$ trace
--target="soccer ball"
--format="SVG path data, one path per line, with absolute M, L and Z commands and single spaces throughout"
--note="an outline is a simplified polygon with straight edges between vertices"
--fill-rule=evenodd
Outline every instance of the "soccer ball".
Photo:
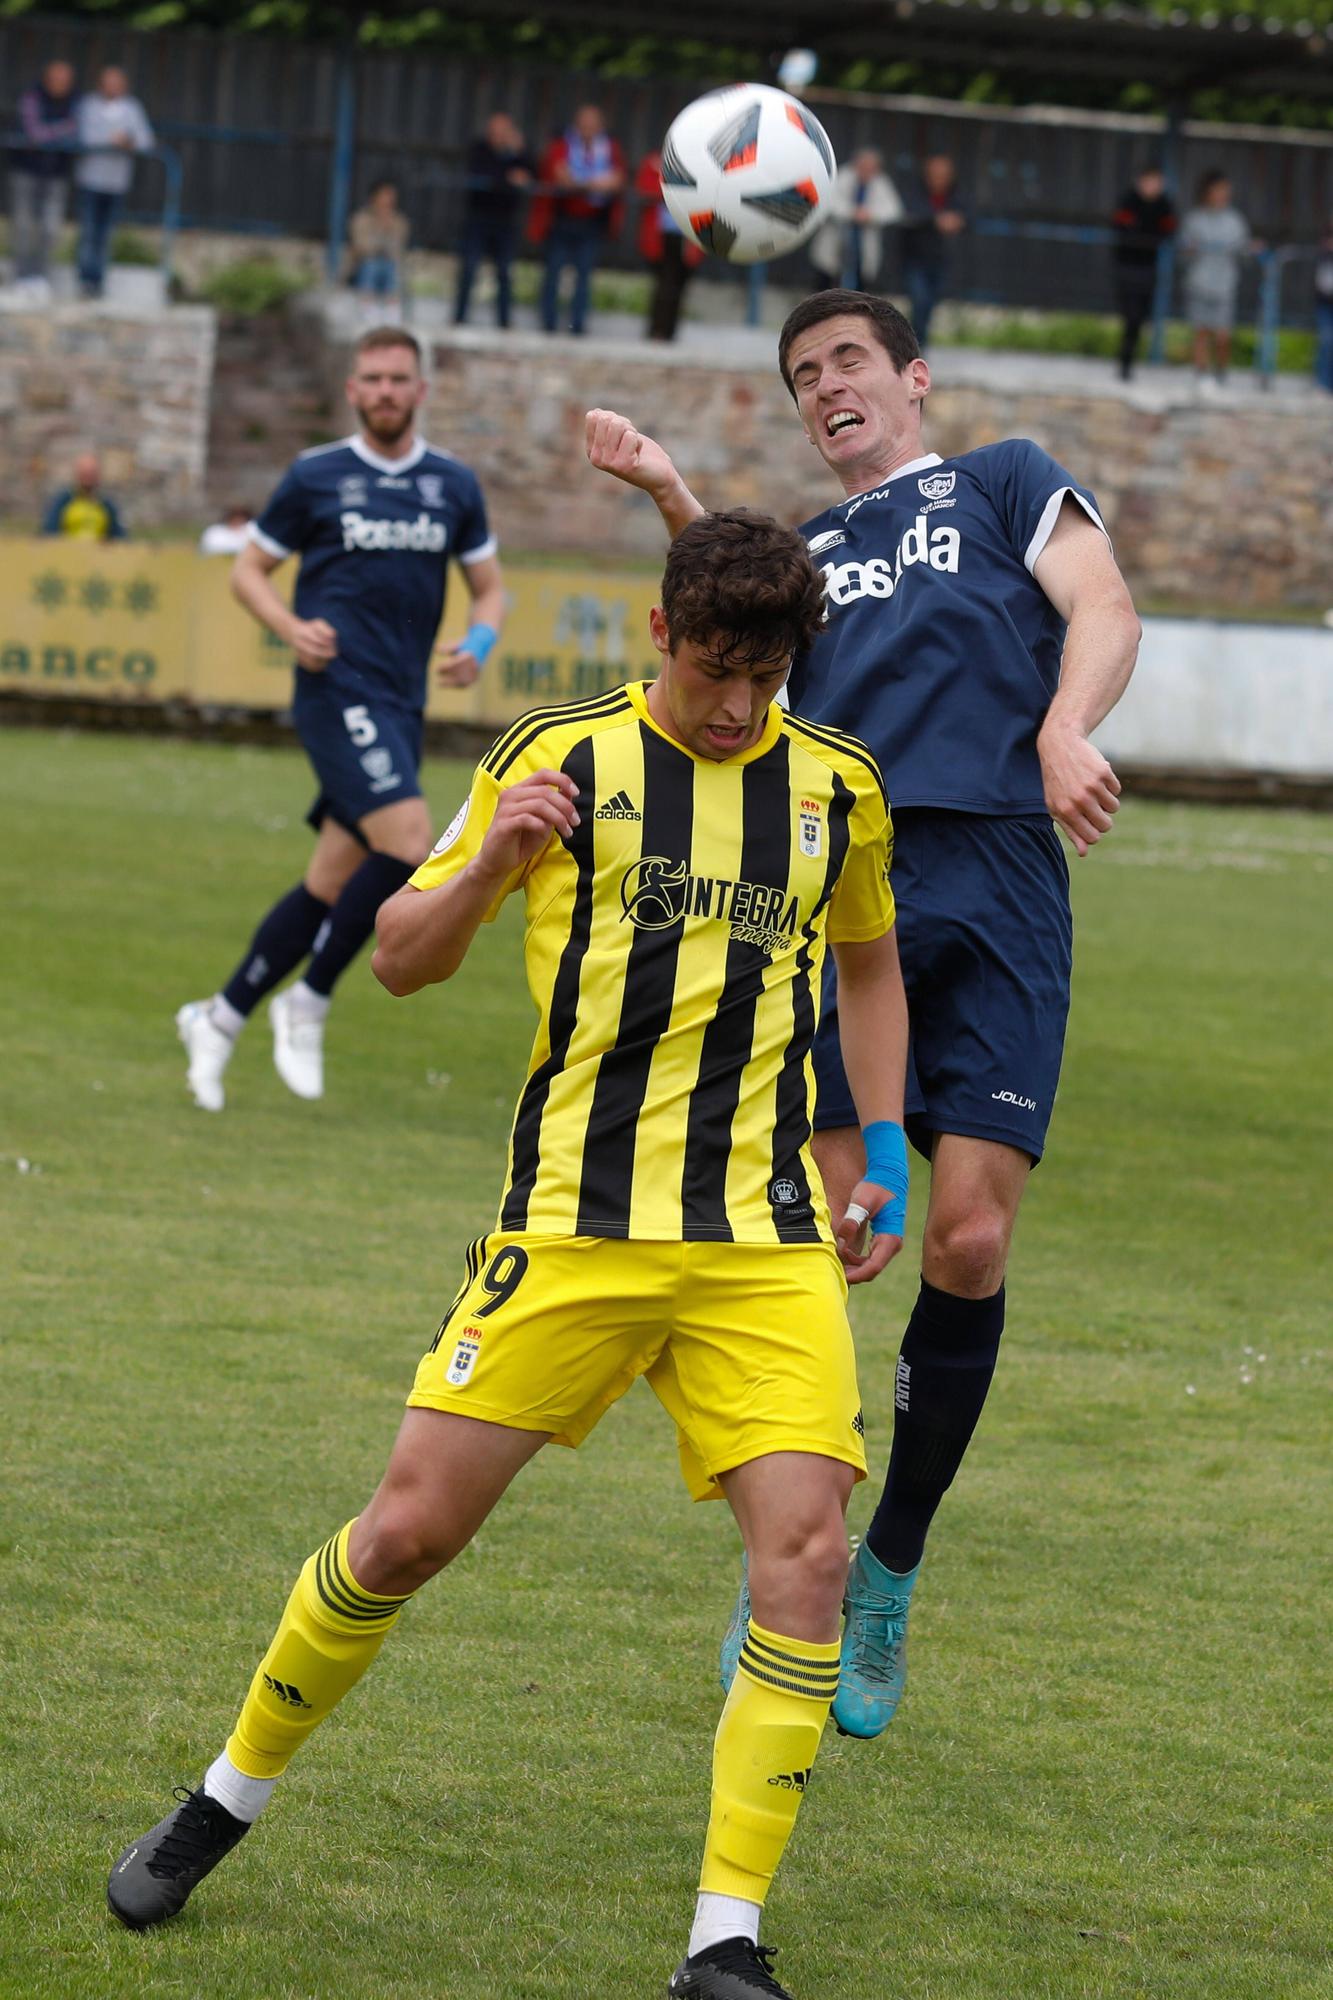
M 837 168 L 832 147 L 821 125 L 804 105 L 776 87 L 743 83 L 711 93 L 689 104 L 672 123 L 662 146 L 662 198 L 684 234 L 708 253 L 733 263 L 750 264 L 781 256 L 799 247 L 817 226 Z

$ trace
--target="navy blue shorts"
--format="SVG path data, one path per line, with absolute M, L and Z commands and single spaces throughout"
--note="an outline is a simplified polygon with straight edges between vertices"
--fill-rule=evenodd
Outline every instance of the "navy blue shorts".
M 420 714 L 374 698 L 362 700 L 325 684 L 316 675 L 298 675 L 292 717 L 321 789 L 306 818 L 317 829 L 329 816 L 355 834 L 361 818 L 380 808 L 420 794 L 419 769 L 424 725 Z
M 1001 1142 L 1040 1159 L 1059 1078 L 1069 1001 L 1072 947 L 1068 868 L 1058 835 L 1049 817 L 1003 818 L 912 808 L 896 815 L 892 882 L 898 910 L 897 929 L 910 1022 L 905 1126 L 912 1143 L 929 1158 L 934 1134 L 951 1133 Z M 839 1049 L 834 968 L 830 956 L 825 977 L 823 1013 L 812 1052 L 817 1086 L 816 1129 L 858 1124 Z

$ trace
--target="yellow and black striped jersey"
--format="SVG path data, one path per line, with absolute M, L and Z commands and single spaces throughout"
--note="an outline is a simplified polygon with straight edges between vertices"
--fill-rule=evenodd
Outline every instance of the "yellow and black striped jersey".
M 645 684 L 525 715 L 502 735 L 477 770 L 469 798 L 412 882 L 423 891 L 445 883 L 477 854 L 503 789 L 542 768 L 564 769 L 578 786 L 580 825 L 509 880 L 488 915 L 521 885 L 527 901 L 526 965 L 540 1022 L 514 1124 L 498 1228 L 544 1234 L 802 1244 L 828 1237 L 827 1210 L 809 1151 L 814 1083 L 809 1061 L 826 943 L 873 941 L 892 927 L 891 820 L 875 760 L 855 739 L 772 707 L 759 741 L 721 764 L 697 757 L 662 731 L 648 713 Z

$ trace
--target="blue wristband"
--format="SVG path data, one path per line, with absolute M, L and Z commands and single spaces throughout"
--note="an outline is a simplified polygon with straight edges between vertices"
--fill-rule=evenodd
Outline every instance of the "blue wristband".
M 484 666 L 486 660 L 497 642 L 498 636 L 496 629 L 484 623 L 474 623 L 458 643 L 458 650 L 472 654 L 479 667 Z
M 885 1120 L 866 1126 L 862 1134 L 866 1152 L 865 1180 L 888 1191 L 889 1198 L 871 1219 L 872 1234 L 904 1235 L 909 1178 L 905 1133 L 901 1124 Z

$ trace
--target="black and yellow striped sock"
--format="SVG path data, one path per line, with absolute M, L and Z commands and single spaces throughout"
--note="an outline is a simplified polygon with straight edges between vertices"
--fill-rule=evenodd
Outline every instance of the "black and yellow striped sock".
M 376 1596 L 357 1585 L 346 1559 L 351 1521 L 307 1561 L 292 1592 L 276 1634 L 256 1672 L 226 1752 L 238 1771 L 253 1778 L 276 1779 L 308 1736 L 369 1667 L 407 1598 Z
M 700 1885 L 702 1891 L 762 1904 L 791 1833 L 813 1767 L 838 1680 L 839 1642 L 822 1644 L 786 1638 L 750 1620 L 738 1668 L 719 1723 L 714 1746 L 712 1805 Z

